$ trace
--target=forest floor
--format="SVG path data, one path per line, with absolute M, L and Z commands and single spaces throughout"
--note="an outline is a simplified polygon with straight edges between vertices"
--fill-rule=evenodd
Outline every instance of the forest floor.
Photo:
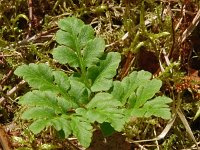
M 163 83 L 161 90 L 162 93 L 173 99 L 173 103 L 170 107 L 173 115 L 175 110 L 178 106 L 180 110 L 172 122 L 158 118 L 137 118 L 125 128 L 123 133 L 116 133 L 108 137 L 103 137 L 102 133 L 98 131 L 94 132 L 92 143 L 88 150 L 110 150 L 155 149 L 196 149 L 200 141 L 200 44 L 200 25 L 198 25 L 200 18 L 200 2 L 197 0 L 136 0 L 132 1 L 126 0 L 93 0 L 89 1 L 85 0 L 69 0 L 65 1 L 59 0 L 0 0 L 0 142 L 3 149 L 24 149 L 83 149 L 74 137 L 67 140 L 58 139 L 55 134 L 48 130 L 40 134 L 35 135 L 28 130 L 28 122 L 21 120 L 20 115 L 22 110 L 21 106 L 17 103 L 20 96 L 30 90 L 30 87 L 21 79 L 14 74 L 15 69 L 22 64 L 37 63 L 50 63 L 57 67 L 57 63 L 53 63 L 52 50 L 56 45 L 55 38 L 55 34 L 58 29 L 57 22 L 62 18 L 70 16 L 75 16 L 93 27 L 97 36 L 103 37 L 106 42 L 106 52 L 116 51 L 120 53 L 122 58 L 116 79 L 121 80 L 131 72 L 135 70 L 145 70 L 151 72 L 155 78 L 161 79 Z M 144 142 L 137 142 L 137 141 L 153 139 L 161 136 L 163 137 L 155 140 Z M 65 70 L 70 69 L 65 66 L 58 66 Z M 141 34 L 141 30 L 145 31 L 145 34 Z

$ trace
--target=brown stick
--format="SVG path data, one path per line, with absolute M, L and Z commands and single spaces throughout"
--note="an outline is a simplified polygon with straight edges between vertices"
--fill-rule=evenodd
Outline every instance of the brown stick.
M 179 38 L 179 40 L 182 44 L 186 39 L 190 34 L 191 34 L 198 24 L 200 20 L 200 8 L 197 13 L 189 27 L 184 31 L 181 38 Z
M 2 129 L 4 128 L 0 126 L 0 143 L 3 149 L 4 150 L 11 150 L 11 145 L 6 133 L 4 129 Z
M 16 93 L 16 92 L 24 86 L 26 85 L 26 83 L 23 79 L 19 84 L 14 87 L 9 91 L 7 92 L 6 96 L 9 97 Z M 6 98 L 5 97 L 1 97 L 0 100 L 0 105 Z
M 32 0 L 28 0 L 28 4 L 29 14 L 29 34 L 30 34 L 32 29 L 33 15 L 33 7 Z M 28 34 L 28 36 L 29 36 L 29 35 Z
M 126 60 L 126 61 L 122 69 L 120 75 L 120 79 L 122 80 L 126 75 L 127 77 L 128 73 L 130 70 L 134 60 L 134 54 L 131 52 L 129 52 L 127 57 Z
M 1 81 L 0 79 L 0 85 L 3 85 L 9 77 L 13 74 L 13 70 L 10 70 L 4 78 L 3 77 Z

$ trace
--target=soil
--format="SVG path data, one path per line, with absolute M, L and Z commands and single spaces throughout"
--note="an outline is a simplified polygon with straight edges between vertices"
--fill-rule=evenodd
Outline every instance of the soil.
M 120 133 L 116 133 L 111 136 L 107 137 L 103 137 L 102 133 L 100 132 L 102 131 L 95 131 L 93 135 L 93 139 L 91 145 L 87 150 L 134 150 L 133 145 L 129 143 L 126 141 L 126 137 L 124 136 Z

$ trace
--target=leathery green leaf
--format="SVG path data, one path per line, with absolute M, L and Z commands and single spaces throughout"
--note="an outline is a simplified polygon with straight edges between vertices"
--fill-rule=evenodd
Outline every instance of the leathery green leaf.
M 71 121 L 71 126 L 73 133 L 78 139 L 78 140 L 81 144 L 82 145 L 87 148 L 90 145 L 92 136 L 92 128 L 93 128 L 90 123 L 85 120 L 83 119 L 85 118 L 76 117 L 74 116 Z
M 64 46 L 58 46 L 58 47 L 54 49 L 52 53 L 55 60 L 57 60 L 59 63 L 64 64 L 68 64 L 73 67 L 79 67 L 79 61 L 78 57 L 74 51 L 68 47 Z
M 55 116 L 56 116 L 55 112 L 52 108 L 46 107 L 34 107 L 27 109 L 24 113 L 23 111 L 22 118 L 23 119 L 35 119 L 33 120 L 37 119 L 41 119 L 44 118 L 42 119 L 47 118 L 45 119 L 51 118 Z
M 76 36 L 80 33 L 81 29 L 84 25 L 84 22 L 82 20 L 78 19 L 75 17 L 70 17 L 62 19 L 61 19 L 58 23 L 59 28 L 69 33 L 74 36 Z
M 48 124 L 49 120 L 43 119 L 39 119 L 35 121 L 29 126 L 29 128 L 34 134 L 38 134 L 39 133 L 46 127 L 48 127 Z
M 152 98 L 155 94 L 156 93 L 160 90 L 162 83 L 161 81 L 156 79 L 153 79 L 151 80 L 144 85 L 140 86 L 139 87 L 136 92 L 136 101 L 134 107 L 134 108 L 138 108 L 143 105 L 146 101 Z
M 101 38 L 96 38 L 93 40 L 89 41 L 83 51 L 83 57 L 86 67 L 92 67 L 90 66 L 97 64 L 95 63 L 99 62 L 99 59 L 102 55 L 104 51 L 105 47 L 105 43 L 103 39 Z
M 53 76 L 51 68 L 48 65 L 44 64 L 30 64 L 28 65 L 23 65 L 17 68 L 14 73 L 19 76 L 22 77 L 23 77 L 24 80 L 28 82 L 31 87 L 42 90 L 48 90 L 53 88 L 52 81 L 53 83 Z M 38 84 L 39 83 L 41 84 Z
M 93 83 L 91 89 L 94 92 L 101 91 L 105 91 L 110 89 L 112 85 L 113 81 L 113 77 L 116 75 L 116 71 L 118 67 L 119 63 L 121 59 L 121 57 L 119 53 L 114 52 L 110 52 L 106 57 L 106 59 L 101 61 L 99 66 L 94 66 L 90 68 L 89 67 L 88 73 L 88 77 L 93 80 Z

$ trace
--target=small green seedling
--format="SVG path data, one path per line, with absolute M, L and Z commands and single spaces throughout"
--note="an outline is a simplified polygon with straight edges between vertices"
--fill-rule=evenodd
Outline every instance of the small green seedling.
M 104 53 L 105 43 L 103 39 L 99 37 L 95 37 L 94 29 L 89 25 L 85 25 L 84 22 L 74 17 L 69 17 L 61 20 L 58 23 L 59 29 L 56 34 L 56 41 L 58 42 L 58 46 L 53 50 L 53 56 L 55 60 L 61 64 L 66 64 L 78 71 L 76 71 L 69 75 L 60 70 L 54 70 L 46 64 L 36 64 L 22 65 L 15 70 L 15 74 L 23 78 L 32 88 L 32 90 L 21 97 L 18 103 L 26 108 L 22 115 L 22 119 L 30 120 L 32 123 L 29 127 L 32 132 L 37 134 L 46 128 L 52 126 L 58 131 L 63 131 L 66 139 L 73 134 L 84 147 L 89 147 L 94 129 L 94 123 L 99 125 L 100 127 L 105 123 L 110 125 L 114 130 L 119 132 L 123 130 L 125 123 L 128 122 L 131 117 L 146 117 L 155 116 L 167 119 L 171 117 L 169 106 L 167 104 L 171 102 L 171 99 L 164 96 L 155 97 L 155 95 L 160 89 L 162 82 L 157 79 L 151 79 L 152 77 L 151 73 L 145 71 L 133 72 L 131 73 L 121 81 L 114 81 L 113 78 L 116 74 L 117 69 L 121 60 L 120 53 L 114 52 Z M 105 125 L 103 130 L 106 130 Z

